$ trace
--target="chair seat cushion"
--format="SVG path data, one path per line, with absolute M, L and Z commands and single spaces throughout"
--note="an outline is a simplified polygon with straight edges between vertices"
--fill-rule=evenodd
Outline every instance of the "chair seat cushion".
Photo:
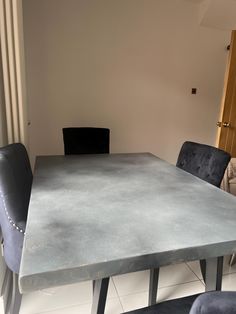
M 155 304 L 155 305 L 136 310 L 124 313 L 125 314 L 189 314 L 191 308 L 193 303 L 195 300 L 200 294 L 195 294 L 197 295 L 193 295 L 181 298 L 166 301 Z

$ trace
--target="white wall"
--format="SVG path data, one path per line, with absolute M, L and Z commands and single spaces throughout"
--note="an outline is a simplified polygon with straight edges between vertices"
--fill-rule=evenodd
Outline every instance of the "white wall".
M 26 58 L 28 98 L 30 110 L 30 148 L 32 155 L 45 154 L 63 154 L 63 146 L 61 128 L 68 126 L 92 126 L 109 127 L 111 131 L 111 152 L 131 152 L 150 151 L 171 162 L 175 162 L 180 147 L 183 141 L 192 140 L 211 144 L 215 144 L 216 128 L 223 84 L 224 73 L 227 55 L 226 48 L 230 39 L 230 32 L 207 28 L 199 26 L 198 3 L 194 1 L 170 0 L 23 0 L 23 6 Z M 197 95 L 191 95 L 191 87 L 199 88 Z

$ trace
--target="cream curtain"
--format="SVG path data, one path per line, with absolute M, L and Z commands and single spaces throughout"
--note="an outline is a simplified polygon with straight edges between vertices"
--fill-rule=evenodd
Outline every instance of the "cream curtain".
M 2 87 L 1 104 L 1 112 L 0 110 L 1 117 L 2 141 L 9 143 L 20 142 L 28 146 L 27 133 L 27 112 L 26 97 L 25 74 L 24 54 L 23 31 L 22 0 L 0 0 L 0 30 L 1 64 L 0 68 L 3 88 Z M 6 129 L 6 135 L 4 138 L 4 126 Z

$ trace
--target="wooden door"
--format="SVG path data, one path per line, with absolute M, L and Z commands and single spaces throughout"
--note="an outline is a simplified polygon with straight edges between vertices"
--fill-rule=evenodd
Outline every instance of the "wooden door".
M 224 93 L 223 98 L 223 102 L 222 119 L 216 124 L 220 127 L 219 136 L 219 140 L 218 147 L 230 153 L 232 157 L 236 157 L 236 31 L 232 31 L 232 35 L 231 40 L 229 56 L 226 74 Z

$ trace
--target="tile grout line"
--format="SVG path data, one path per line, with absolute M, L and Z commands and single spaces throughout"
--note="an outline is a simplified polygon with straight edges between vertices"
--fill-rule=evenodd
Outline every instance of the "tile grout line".
M 117 293 L 118 299 L 122 309 L 122 312 L 124 312 L 124 308 L 120 298 L 120 296 L 118 292 L 118 290 L 115 284 L 115 280 L 114 282 L 113 277 L 111 277 L 111 279 L 113 283 L 116 293 Z
M 186 265 L 192 273 L 196 276 L 199 281 L 203 284 L 202 280 L 203 280 L 203 278 L 201 279 L 194 271 L 187 263 L 185 263 Z M 200 262 L 199 261 L 199 263 L 200 263 Z M 204 286 L 205 286 L 205 285 L 204 284 Z
M 75 305 L 74 303 L 74 305 L 62 307 L 49 310 L 41 312 L 36 312 L 32 314 L 40 314 L 51 313 L 55 312 L 59 310 L 63 310 L 73 308 L 82 306 L 87 305 L 93 306 L 92 305 L 92 303 L 91 302 L 87 303 L 89 302 L 85 303 L 83 303 Z
M 193 272 L 203 285 L 205 286 L 203 278 L 200 278 L 194 271 L 188 263 L 187 262 L 185 263 L 188 268 Z M 233 272 L 228 272 L 226 274 L 223 270 L 222 278 L 222 280 L 224 276 L 233 275 L 231 274 L 236 274 L 236 270 L 231 271 Z
M 192 280 L 181 283 L 175 284 L 170 285 L 161 287 L 158 289 L 163 289 L 177 286 L 182 285 L 183 285 L 191 283 L 197 282 L 201 281 L 200 282 L 202 281 L 197 278 L 196 280 Z
M 200 281 L 200 283 L 204 286 L 204 285 L 201 281 L 201 280 L 197 279 L 196 280 L 186 281 L 188 282 L 174 284 L 160 287 L 159 289 L 158 287 L 158 291 L 164 289 L 168 288 L 175 287 L 182 285 L 198 282 Z M 122 298 L 123 297 L 139 294 L 146 293 L 148 293 L 148 290 L 140 290 L 138 291 L 137 291 L 133 293 L 131 293 L 131 292 L 120 296 L 120 295 L 118 296 Z

